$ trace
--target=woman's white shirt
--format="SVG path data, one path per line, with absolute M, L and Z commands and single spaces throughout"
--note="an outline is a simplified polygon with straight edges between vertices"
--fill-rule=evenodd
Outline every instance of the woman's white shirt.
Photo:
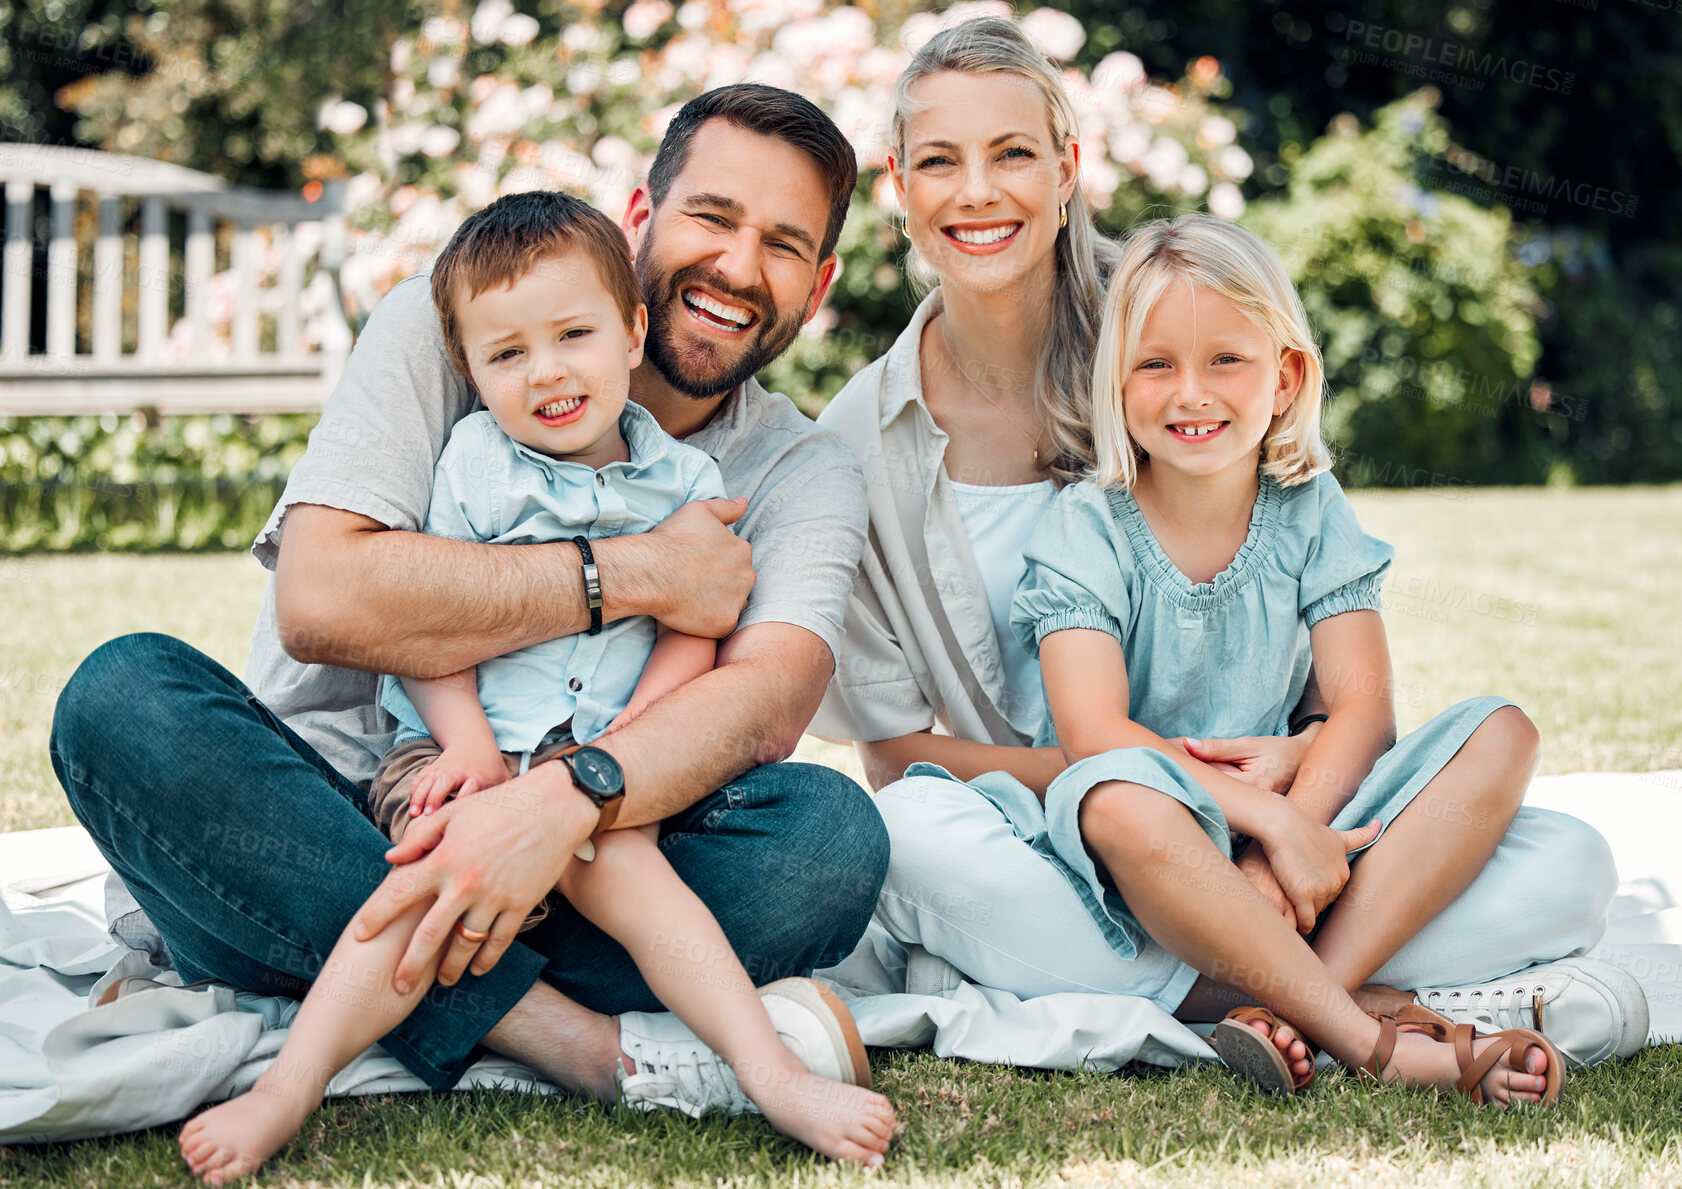
M 811 731 L 833 738 L 875 742 L 933 728 L 960 738 L 1008 746 L 1031 746 L 1034 734 L 1020 730 L 1007 713 L 1007 667 L 1001 644 L 1015 644 L 1009 633 L 996 631 L 987 591 L 944 460 L 948 437 L 927 410 L 922 388 L 919 348 L 924 325 L 942 307 L 938 288 L 922 301 L 905 329 L 885 355 L 857 373 L 817 420 L 841 435 L 865 469 L 870 531 L 846 614 L 834 675 Z
M 1011 602 L 1027 564 L 1024 555 L 1038 521 L 1057 493 L 1057 486 L 1051 479 L 1034 483 L 1005 486 L 980 486 L 949 481 L 982 583 L 1004 667 L 1004 697 L 999 706 L 1013 727 L 1032 738 L 1037 735 L 1047 711 L 1038 661 L 1026 652 L 1010 626 Z

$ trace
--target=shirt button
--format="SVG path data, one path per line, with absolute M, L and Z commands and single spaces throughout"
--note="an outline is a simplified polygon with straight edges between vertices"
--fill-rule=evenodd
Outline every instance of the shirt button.
M 582 690 L 583 686 L 583 682 L 578 677 L 572 677 L 568 683 L 568 687 L 572 692 L 576 693 Z
M 607 482 L 606 475 L 599 471 L 597 471 L 595 479 L 597 487 L 605 487 Z

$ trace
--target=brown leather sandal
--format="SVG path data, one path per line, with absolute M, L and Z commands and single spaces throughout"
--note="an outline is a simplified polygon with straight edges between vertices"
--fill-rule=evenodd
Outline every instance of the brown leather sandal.
M 1302 1081 L 1296 1082 L 1288 1063 L 1273 1041 L 1274 1033 L 1285 1023 L 1264 1007 L 1243 1007 L 1235 1009 L 1216 1025 L 1210 1041 L 1225 1064 L 1230 1068 L 1248 1077 L 1266 1092 L 1283 1095 L 1297 1094 L 1312 1084 L 1317 1073 L 1313 1067 Z M 1319 1055 L 1297 1029 L 1299 1038 L 1308 1049 L 1311 1063 Z M 1265 1034 L 1250 1025 L 1257 1020 L 1268 1026 Z
M 1540 1048 L 1549 1057 L 1541 1105 L 1554 1105 L 1564 1089 L 1566 1068 L 1558 1049 L 1538 1032 L 1528 1029 L 1509 1029 L 1479 1038 L 1470 1024 L 1454 1024 L 1425 1009 L 1420 1009 L 1436 1019 L 1415 1018 L 1404 1020 L 1403 1016 L 1409 1014 L 1405 1008 L 1393 1016 L 1370 1013 L 1381 1024 L 1381 1034 L 1372 1054 L 1359 1071 L 1381 1081 L 1383 1069 L 1389 1065 L 1396 1045 L 1399 1024 L 1411 1025 L 1441 1041 L 1453 1042 L 1461 1075 L 1454 1085 L 1453 1090 L 1481 1106 L 1485 1101 L 1480 1082 L 1504 1057 L 1513 1057 L 1507 1063 L 1512 1072 L 1523 1072 L 1531 1048 Z M 1474 1039 L 1489 1039 L 1493 1041 L 1481 1054 L 1474 1054 Z M 1446 1036 L 1441 1032 L 1444 1023 L 1450 1024 Z
M 1401 1030 L 1413 1030 L 1425 1033 L 1440 1041 L 1451 1040 L 1458 1027 L 1468 1027 L 1415 1002 L 1406 1004 L 1392 1012 L 1368 1012 L 1375 1019 L 1392 1018 Z

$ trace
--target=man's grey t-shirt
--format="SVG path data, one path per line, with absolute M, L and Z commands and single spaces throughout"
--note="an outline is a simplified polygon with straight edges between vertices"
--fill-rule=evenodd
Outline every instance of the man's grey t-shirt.
M 272 572 L 288 508 L 300 502 L 354 511 L 398 530 L 419 531 L 427 515 L 435 464 L 455 423 L 480 406 L 447 356 L 427 276 L 400 282 L 376 307 L 287 486 L 251 551 Z M 706 426 L 682 440 L 716 459 L 729 496 L 746 496 L 750 504 L 734 530 L 752 545 L 757 580 L 737 628 L 768 622 L 788 623 L 813 631 L 836 655 L 846 605 L 866 535 L 867 509 L 861 468 L 837 434 L 817 428 L 790 401 L 750 380 L 726 400 Z M 378 673 L 297 662 L 281 647 L 274 610 L 274 581 L 271 573 L 254 631 L 245 680 L 262 701 L 347 778 L 367 783 L 391 741 L 396 723 L 377 705 Z

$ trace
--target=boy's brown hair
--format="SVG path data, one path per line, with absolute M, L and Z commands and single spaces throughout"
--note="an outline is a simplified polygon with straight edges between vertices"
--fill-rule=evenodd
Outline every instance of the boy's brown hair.
M 610 219 L 581 199 L 556 191 L 530 191 L 505 196 L 467 217 L 435 261 L 431 277 L 432 294 L 451 360 L 465 378 L 470 374 L 460 336 L 456 304 L 463 288 L 468 300 L 493 287 L 512 284 L 545 260 L 575 249 L 591 260 L 602 283 L 615 300 L 627 330 L 632 330 L 642 300 L 625 235 Z

